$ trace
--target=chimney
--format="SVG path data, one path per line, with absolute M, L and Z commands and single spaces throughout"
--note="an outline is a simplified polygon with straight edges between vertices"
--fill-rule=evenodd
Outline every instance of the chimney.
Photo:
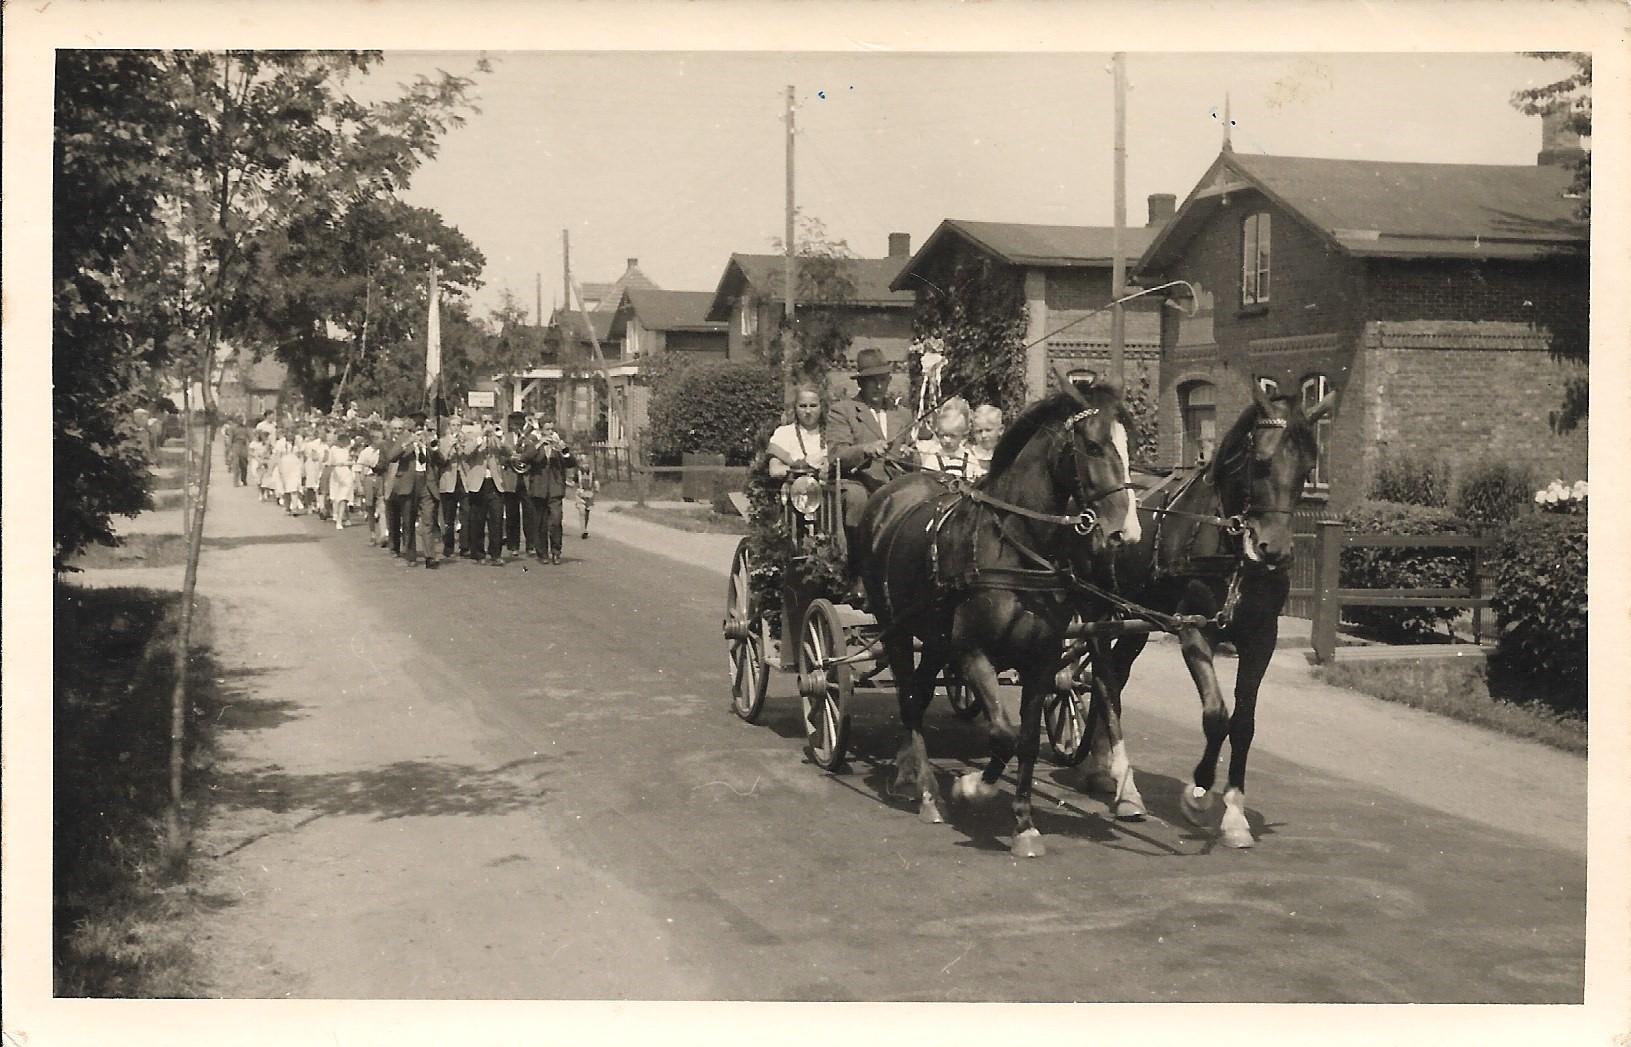
M 1584 157 L 1585 151 L 1580 144 L 1580 136 L 1568 127 L 1572 116 L 1571 107 L 1566 102 L 1542 114 L 1541 149 L 1537 156 L 1537 166 L 1569 164 Z
M 635 257 L 631 257 L 627 259 L 627 269 L 632 270 L 637 268 L 638 259 Z
M 1148 196 L 1148 227 L 1154 227 L 1161 226 L 1171 219 L 1175 213 L 1176 198 L 1174 194 L 1166 193 L 1155 193 Z
M 909 257 L 911 253 L 910 246 L 910 234 L 902 232 L 891 232 L 888 237 L 888 256 L 892 258 L 902 258 Z

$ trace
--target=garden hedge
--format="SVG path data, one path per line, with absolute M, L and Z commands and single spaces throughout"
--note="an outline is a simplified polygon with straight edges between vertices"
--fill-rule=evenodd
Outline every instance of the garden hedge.
M 1500 626 L 1499 655 L 1508 664 L 1557 684 L 1555 693 L 1543 697 L 1560 708 L 1583 707 L 1587 680 L 1587 536 L 1585 515 L 1528 513 L 1503 529 L 1492 559 L 1493 579 L 1492 606 Z
M 1341 585 L 1346 588 L 1402 589 L 1419 588 L 1456 588 L 1468 585 L 1472 551 L 1451 549 L 1371 548 L 1345 548 L 1341 555 Z M 1426 535 L 1465 532 L 1465 524 L 1447 509 L 1387 501 L 1362 501 L 1340 517 L 1348 531 L 1370 534 Z M 1375 632 L 1379 639 L 1406 642 L 1431 641 L 1462 612 L 1454 607 L 1395 608 L 1350 606 L 1343 609 L 1343 619 Z
M 746 465 L 761 448 L 757 437 L 764 424 L 779 417 L 783 409 L 783 387 L 779 372 L 759 362 L 713 361 L 691 365 L 663 384 L 651 402 L 647 433 L 651 452 L 660 457 L 690 453 L 724 454 L 728 465 Z

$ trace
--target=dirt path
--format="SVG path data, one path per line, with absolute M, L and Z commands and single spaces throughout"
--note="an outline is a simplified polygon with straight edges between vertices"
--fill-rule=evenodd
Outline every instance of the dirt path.
M 315 523 L 287 518 L 231 488 L 216 492 L 204 586 L 213 601 L 217 655 L 233 703 L 211 797 L 217 813 L 198 844 L 209 890 L 219 905 L 206 930 L 216 995 L 230 997 L 615 999 L 639 984 L 654 998 L 702 998 L 712 993 L 663 960 L 664 924 L 612 878 L 561 853 L 536 810 L 540 773 L 535 753 L 494 765 L 489 756 L 498 743 L 471 713 L 458 677 L 419 640 L 384 625 L 330 559 L 332 546 L 314 538 Z M 468 609 L 426 608 L 427 618 Z M 548 928 L 531 937 L 517 928 Z

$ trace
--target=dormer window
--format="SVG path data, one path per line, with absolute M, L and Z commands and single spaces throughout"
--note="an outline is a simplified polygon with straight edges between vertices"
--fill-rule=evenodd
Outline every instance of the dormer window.
M 1242 259 L 1241 302 L 1243 307 L 1267 305 L 1269 301 L 1270 283 L 1270 214 L 1266 212 L 1256 212 L 1246 217 L 1243 222 L 1242 233 Z

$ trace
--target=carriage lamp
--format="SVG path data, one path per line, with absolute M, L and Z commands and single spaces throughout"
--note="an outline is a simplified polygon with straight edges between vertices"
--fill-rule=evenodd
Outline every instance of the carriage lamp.
M 795 510 L 807 518 L 813 518 L 819 510 L 821 502 L 821 485 L 815 477 L 806 475 L 795 479 L 791 485 L 789 495 L 790 501 Z

